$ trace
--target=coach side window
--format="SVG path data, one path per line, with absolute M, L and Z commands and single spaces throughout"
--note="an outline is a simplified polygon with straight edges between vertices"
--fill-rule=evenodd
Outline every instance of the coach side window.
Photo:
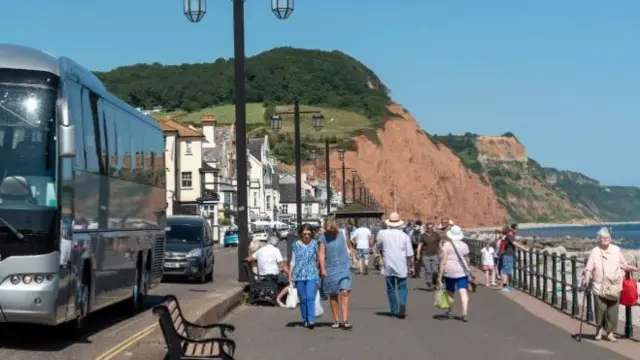
M 70 112 L 72 123 L 75 127 L 76 135 L 76 153 L 75 164 L 76 168 L 82 169 L 86 169 L 86 164 L 84 140 L 83 123 L 82 100 L 82 89 L 80 85 L 72 81 L 69 81 L 65 83 L 67 95 L 68 96 Z
M 142 157 L 142 138 L 144 135 L 144 128 L 142 128 L 141 123 L 135 119 L 131 119 L 130 124 L 130 141 L 131 145 L 132 165 L 132 180 L 136 182 L 141 183 L 142 181 L 140 173 L 141 173 L 143 161 Z
M 127 116 L 127 113 L 118 108 L 114 108 L 117 115 L 115 119 L 117 143 L 117 155 L 119 159 L 120 168 L 117 176 L 122 179 L 127 180 L 131 180 L 131 160 L 130 156 L 131 152 L 131 144 L 130 139 L 131 133 L 130 129 L 131 119 Z
M 120 168 L 117 154 L 118 150 L 116 134 L 117 134 L 116 121 L 117 113 L 117 109 L 112 105 L 106 101 L 102 100 L 101 103 L 104 120 L 104 124 L 106 137 L 106 141 L 107 161 L 108 167 L 107 171 L 109 176 L 116 177 Z
M 90 102 L 89 90 L 83 87 L 82 92 L 82 129 L 84 137 L 84 154 L 86 167 L 85 168 L 87 171 L 97 173 L 99 172 L 99 164 L 96 146 L 96 141 L 94 135 L 94 128 L 91 105 Z

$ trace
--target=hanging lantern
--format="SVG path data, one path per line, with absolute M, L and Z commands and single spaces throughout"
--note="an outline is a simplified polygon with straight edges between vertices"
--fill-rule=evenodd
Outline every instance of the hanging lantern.
M 273 131 L 278 132 L 281 130 L 282 123 L 282 119 L 281 116 L 277 115 L 273 115 L 271 118 L 271 127 Z
M 193 23 L 200 22 L 206 13 L 206 0 L 184 0 L 184 13 L 188 20 Z
M 316 131 L 318 131 L 322 130 L 324 117 L 322 114 L 314 114 L 313 117 L 313 126 Z
M 339 149 L 338 152 L 340 161 L 343 161 L 344 163 L 345 154 L 345 150 L 343 149 Z
M 312 149 L 310 152 L 310 154 L 311 160 L 315 161 L 316 159 L 317 153 L 316 149 Z
M 294 0 L 271 0 L 271 5 L 272 11 L 278 19 L 283 20 L 287 19 L 292 13 L 294 9 Z

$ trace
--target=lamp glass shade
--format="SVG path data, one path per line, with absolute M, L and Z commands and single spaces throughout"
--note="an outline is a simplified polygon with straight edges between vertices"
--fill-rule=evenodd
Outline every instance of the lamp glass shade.
M 184 0 L 183 5 L 183 11 L 185 15 L 189 21 L 194 23 L 199 22 L 202 20 L 206 13 L 206 0 Z

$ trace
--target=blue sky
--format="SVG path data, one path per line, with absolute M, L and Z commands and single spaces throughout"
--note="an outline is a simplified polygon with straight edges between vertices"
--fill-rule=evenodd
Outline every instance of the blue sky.
M 525 1 L 501 0 L 350 0 L 297 0 L 295 12 L 288 21 L 278 21 L 270 11 L 270 0 L 246 0 L 247 54 L 251 55 L 278 46 L 288 46 L 342 50 L 360 60 L 375 71 L 390 88 L 394 99 L 412 112 L 428 132 L 498 134 L 513 131 L 526 146 L 530 155 L 544 165 L 579 171 L 609 184 L 640 185 L 640 167 L 637 163 L 640 122 L 640 0 L 547 0 Z M 232 4 L 227 0 L 208 0 L 208 13 L 200 24 L 192 24 L 182 15 L 182 0 L 82 0 L 3 1 L 0 22 L 3 28 L 2 41 L 32 46 L 73 58 L 90 69 L 105 70 L 121 65 L 144 62 L 178 63 L 212 61 L 220 57 L 232 57 Z

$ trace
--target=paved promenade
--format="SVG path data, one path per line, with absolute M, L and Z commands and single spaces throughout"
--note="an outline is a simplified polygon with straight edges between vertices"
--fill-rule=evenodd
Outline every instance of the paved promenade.
M 569 359 L 592 360 L 625 359 L 630 358 L 587 341 L 580 343 L 573 339 L 571 333 L 538 317 L 525 309 L 511 298 L 493 290 L 482 288 L 471 299 L 469 322 L 465 323 L 455 320 L 441 320 L 434 318 L 440 312 L 432 306 L 434 293 L 425 291 L 422 280 L 410 279 L 409 286 L 408 318 L 402 320 L 386 316 L 387 303 L 383 278 L 379 275 L 355 276 L 350 319 L 354 326 L 353 332 L 329 329 L 331 317 L 328 305 L 325 301 L 325 315 L 319 321 L 319 325 L 313 332 L 299 326 L 299 310 L 257 307 L 241 307 L 224 321 L 236 325 L 237 329 L 233 336 L 238 344 L 236 358 L 244 360 L 259 360 L 268 359 L 291 360 L 303 358 L 311 360 L 332 359 L 437 359 L 441 360 L 478 359 Z M 637 346 L 640 351 L 640 344 L 610 344 Z

